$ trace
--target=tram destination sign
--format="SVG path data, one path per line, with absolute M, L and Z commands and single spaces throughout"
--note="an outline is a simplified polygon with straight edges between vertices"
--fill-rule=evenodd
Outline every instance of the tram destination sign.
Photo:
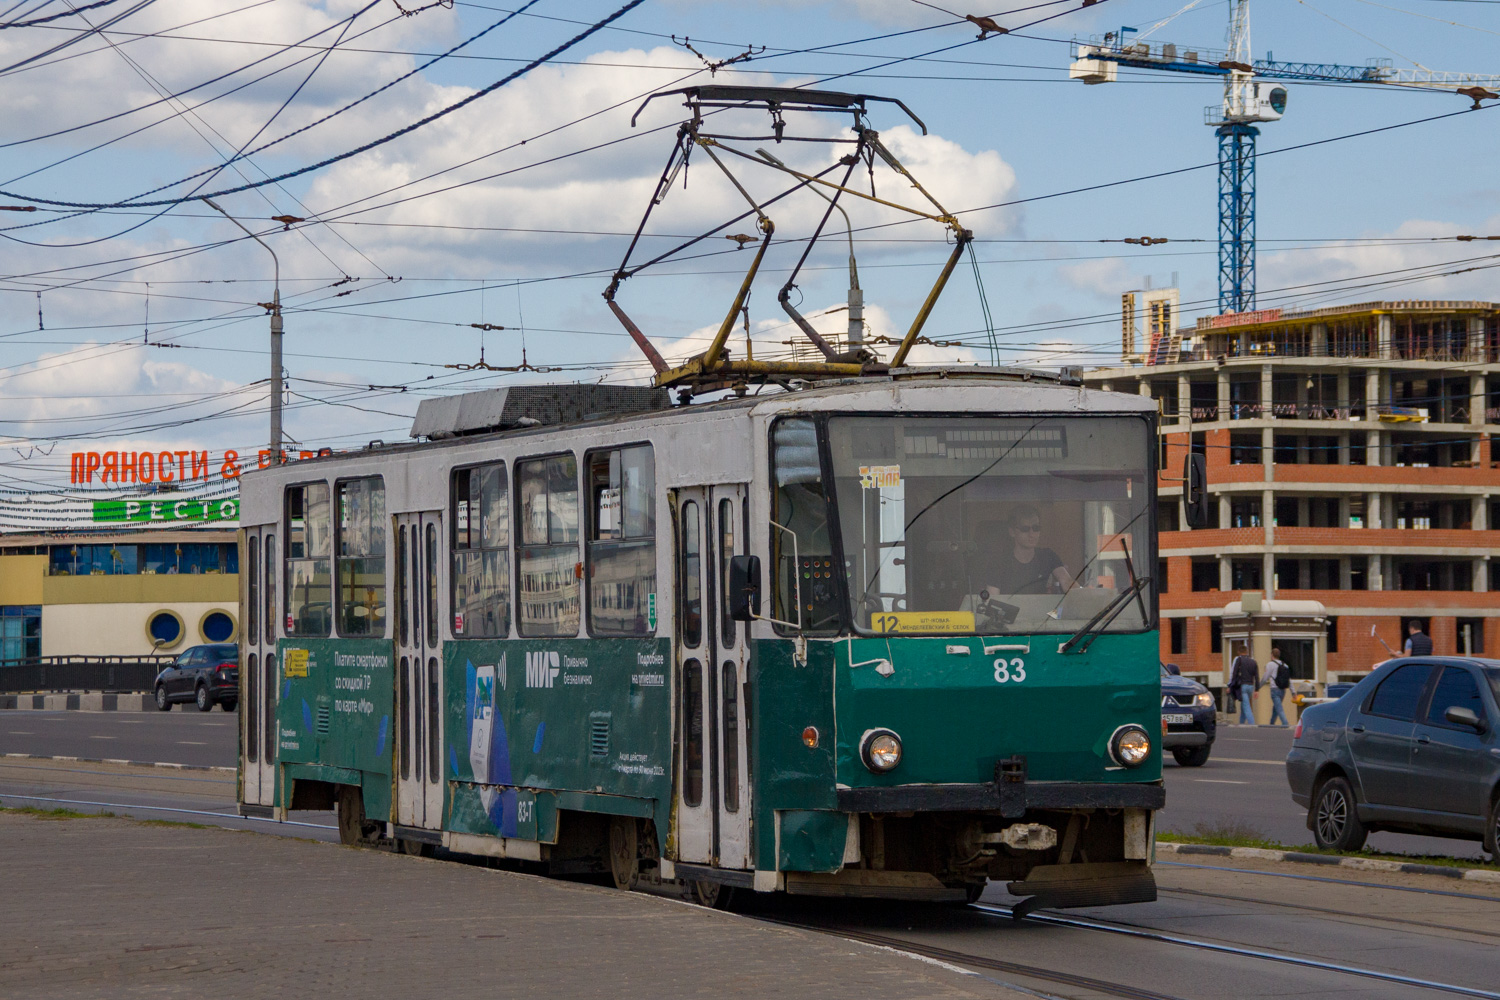
M 169 500 L 93 500 L 93 522 L 98 523 L 151 523 L 229 521 L 237 520 L 239 500 L 232 498 L 196 500 L 189 499 Z

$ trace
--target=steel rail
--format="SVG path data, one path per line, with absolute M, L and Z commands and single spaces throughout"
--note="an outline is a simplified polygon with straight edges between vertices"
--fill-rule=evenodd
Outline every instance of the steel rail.
M 234 813 L 226 813 L 203 810 L 86 800 L 79 800 L 21 794 L 5 792 L 0 792 L 0 800 L 9 799 L 50 802 L 67 805 L 82 805 L 197 815 L 224 820 L 269 823 L 279 825 L 303 827 L 326 830 L 338 830 L 336 826 L 298 821 L 280 821 L 261 817 L 245 816 Z
M 1356 920 L 1367 920 L 1423 929 L 1438 930 L 1495 938 L 1500 938 L 1500 931 L 1485 930 L 1384 915 L 1373 913 L 1364 913 L 1303 904 L 1185 888 L 1169 888 L 1158 886 L 1158 892 L 1172 894 L 1263 905 L 1273 908 L 1297 910 Z
M 961 952 L 890 936 L 838 927 L 830 927 L 757 915 L 758 921 L 805 930 L 810 930 L 922 957 L 957 966 L 969 966 L 1083 989 L 1131 1000 L 1183 1000 L 1174 995 L 1075 974 Z M 1014 990 L 1017 984 L 1001 983 Z
M 1131 925 L 1113 924 L 1085 918 L 1067 917 L 1051 913 L 1030 912 L 1026 918 L 1043 923 L 1097 931 L 1192 948 L 1211 952 L 1259 959 L 1280 964 L 1331 972 L 1384 982 L 1491 1000 L 1500 1000 L 1500 992 L 1485 990 L 1319 960 L 1190 938 Z M 1012 908 L 990 904 L 974 903 L 971 908 L 983 912 L 1012 917 Z
M 1186 863 L 1157 861 L 1155 867 L 1168 866 L 1221 871 L 1344 885 L 1359 886 L 1374 889 L 1446 896 L 1500 903 L 1500 896 L 1404 886 L 1387 885 L 1350 879 L 1341 879 L 1324 876 L 1307 875 Z

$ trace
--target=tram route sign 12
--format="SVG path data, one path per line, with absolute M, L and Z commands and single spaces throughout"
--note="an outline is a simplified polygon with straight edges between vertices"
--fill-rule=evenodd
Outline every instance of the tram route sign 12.
M 238 516 L 239 500 L 234 498 L 215 500 L 95 500 L 92 505 L 92 520 L 96 523 L 121 522 L 144 523 L 197 522 L 236 520 Z

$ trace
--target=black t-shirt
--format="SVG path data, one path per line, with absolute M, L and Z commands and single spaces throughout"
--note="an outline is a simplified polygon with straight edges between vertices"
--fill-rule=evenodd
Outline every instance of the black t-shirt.
M 1041 547 L 1035 548 L 1031 561 L 1023 563 L 1016 559 L 1013 545 L 1006 544 L 994 557 L 983 574 L 987 584 L 993 584 L 1001 595 L 1030 594 L 1043 594 L 1049 592 L 1053 584 L 1053 572 L 1064 564 L 1053 550 Z

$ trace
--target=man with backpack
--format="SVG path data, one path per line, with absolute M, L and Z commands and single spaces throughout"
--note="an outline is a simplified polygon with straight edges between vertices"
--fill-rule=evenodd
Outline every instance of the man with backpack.
M 1281 650 L 1277 647 L 1272 648 L 1272 657 L 1267 664 L 1263 683 L 1269 685 L 1272 698 L 1272 709 L 1271 724 L 1275 724 L 1279 717 L 1281 726 L 1286 727 L 1288 723 L 1283 704 L 1283 700 L 1290 685 L 1289 667 L 1281 658 Z
M 1239 723 L 1246 725 L 1256 726 L 1253 705 L 1253 697 L 1260 684 L 1260 677 L 1258 664 L 1249 654 L 1247 645 L 1242 645 L 1240 653 L 1235 657 L 1231 666 L 1229 685 L 1234 695 L 1239 701 Z

